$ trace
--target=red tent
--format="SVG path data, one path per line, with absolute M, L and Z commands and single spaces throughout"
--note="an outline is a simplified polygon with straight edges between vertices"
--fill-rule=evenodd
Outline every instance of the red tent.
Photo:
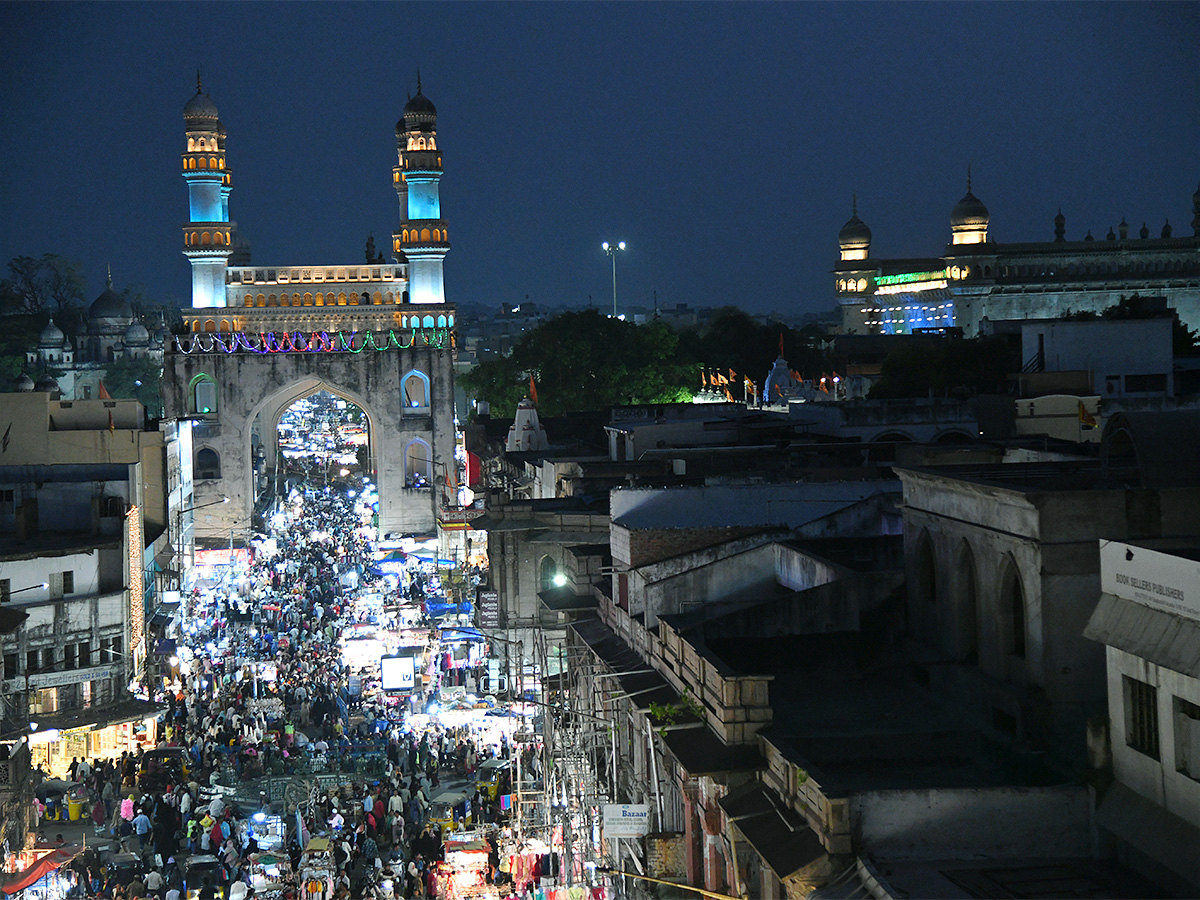
M 0 882 L 0 893 L 11 895 L 17 893 L 33 884 L 49 873 L 72 860 L 83 848 L 77 845 L 69 845 L 56 849 L 42 857 L 21 872 L 6 874 Z

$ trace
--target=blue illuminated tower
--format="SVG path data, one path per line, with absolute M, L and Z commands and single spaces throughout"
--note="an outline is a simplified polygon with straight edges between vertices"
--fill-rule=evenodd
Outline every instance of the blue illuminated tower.
M 211 98 L 204 93 L 197 77 L 197 92 L 184 107 L 187 147 L 182 156 L 182 174 L 188 185 L 189 201 L 189 221 L 184 226 L 184 254 L 192 265 L 192 307 L 222 307 L 226 305 L 225 272 L 231 249 L 231 235 L 234 227 L 228 216 L 228 197 L 231 190 L 230 172 L 225 163 L 225 132 Z
M 436 107 L 423 95 L 418 73 L 417 93 L 406 103 L 402 118 L 396 125 L 398 164 L 393 171 L 393 181 L 399 197 L 400 226 L 393 236 L 393 251 L 408 260 L 409 302 L 416 304 L 444 303 L 443 260 L 449 248 L 448 233 L 440 211 L 439 184 L 442 172 L 441 156 L 436 145 Z

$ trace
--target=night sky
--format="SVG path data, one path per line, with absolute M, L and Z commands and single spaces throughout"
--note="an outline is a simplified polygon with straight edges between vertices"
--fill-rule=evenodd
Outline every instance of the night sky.
M 182 107 L 194 92 L 197 67 L 227 129 L 231 216 L 251 241 L 255 265 L 360 264 L 368 232 L 385 251 L 399 215 L 390 170 L 396 159 L 393 129 L 420 69 L 424 92 L 438 107 L 443 211 L 453 245 L 446 262 L 447 297 L 451 302 L 611 306 L 611 268 L 600 241 L 626 240 L 630 248 L 617 262 L 621 305 L 733 305 L 792 316 L 832 308 L 836 237 L 857 191 L 859 214 L 873 230 L 872 256 L 937 256 L 949 238 L 948 212 L 964 192 L 968 162 L 996 241 L 1049 240 L 1061 205 L 1069 238 L 1102 237 L 1125 216 L 1135 234 L 1145 220 L 1155 235 L 1168 218 L 1178 234 L 1190 234 L 1191 196 L 1200 181 L 1200 8 L 1197 4 L 557 3 L 517 4 L 33 3 L 0 5 L 0 260 L 55 251 L 84 263 L 89 301 L 101 291 L 110 262 L 117 288 L 138 287 L 154 302 L 190 303 L 190 269 L 180 250 L 188 196 L 178 165 L 184 142 Z

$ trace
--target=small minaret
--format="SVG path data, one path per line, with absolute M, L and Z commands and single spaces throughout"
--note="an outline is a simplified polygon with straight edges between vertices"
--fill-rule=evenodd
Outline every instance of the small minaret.
M 228 213 L 228 197 L 231 190 L 231 175 L 225 164 L 225 131 L 218 118 L 218 112 L 210 97 L 204 93 L 198 76 L 196 93 L 185 106 L 184 113 L 187 146 L 182 156 L 182 174 L 188 186 L 189 202 L 189 221 L 184 226 L 184 254 L 192 265 L 192 306 L 196 308 L 226 306 L 225 271 L 231 251 L 232 224 Z
M 441 156 L 436 144 L 436 108 L 423 94 L 418 73 L 417 94 L 410 98 L 396 127 L 398 164 L 393 171 L 393 181 L 399 197 L 400 227 L 393 235 L 393 250 L 397 257 L 406 259 L 408 264 L 408 302 L 416 304 L 444 303 L 443 260 L 450 247 L 447 230 L 440 211 L 439 186 L 442 170 Z

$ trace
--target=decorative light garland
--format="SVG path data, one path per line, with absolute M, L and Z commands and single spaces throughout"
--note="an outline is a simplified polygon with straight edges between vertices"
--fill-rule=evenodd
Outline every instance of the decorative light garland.
M 200 332 L 187 337 L 178 335 L 174 337 L 175 350 L 186 354 L 222 351 L 229 354 L 244 350 L 259 354 L 297 352 L 349 352 L 357 354 L 368 348 L 382 352 L 391 349 L 409 349 L 415 346 L 423 346 L 437 349 L 454 348 L 456 344 L 454 332 L 446 328 L 427 329 L 419 328 L 397 334 L 396 330 L 389 330 L 378 342 L 374 331 L 335 332 L 315 331 L 306 336 L 301 332 L 260 332 L 256 337 L 242 332 L 231 332 L 224 335 L 213 332 Z

